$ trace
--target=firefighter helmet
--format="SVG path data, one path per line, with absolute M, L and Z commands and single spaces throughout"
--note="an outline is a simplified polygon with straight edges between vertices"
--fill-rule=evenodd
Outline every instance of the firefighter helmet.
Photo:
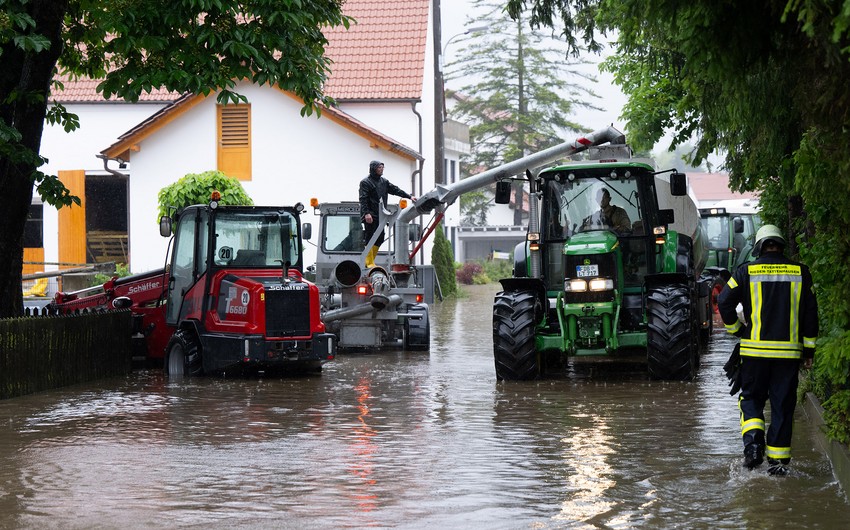
M 759 228 L 756 234 L 754 247 L 753 250 L 753 254 L 757 256 L 761 255 L 761 249 L 765 242 L 772 241 L 780 245 L 784 248 L 786 246 L 786 242 L 785 238 L 780 230 L 776 225 L 766 224 Z

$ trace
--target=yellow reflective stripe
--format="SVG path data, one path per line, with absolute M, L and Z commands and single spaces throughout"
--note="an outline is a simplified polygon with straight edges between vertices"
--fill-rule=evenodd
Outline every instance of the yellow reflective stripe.
M 728 332 L 733 334 L 739 330 L 742 326 L 741 322 L 737 320 L 732 324 L 724 324 L 726 329 Z
M 801 352 L 797 351 L 764 350 L 754 349 L 746 349 L 742 347 L 740 350 L 740 355 L 748 357 L 770 358 L 779 359 L 799 359 L 801 356 Z
M 734 277 L 731 277 L 727 282 L 727 286 L 731 289 L 738 287 L 738 285 Z
M 808 337 L 804 337 L 803 340 L 803 346 L 807 348 L 814 348 L 816 345 L 816 338 Z
M 741 348 L 762 349 L 791 350 L 802 351 L 803 344 L 799 342 L 785 341 L 772 341 L 748 339 L 741 339 Z
M 792 275 L 801 276 L 801 268 L 799 265 L 783 264 L 752 264 L 748 266 L 748 272 L 751 276 L 756 275 Z
M 769 458 L 777 459 L 777 460 L 789 458 L 791 457 L 791 447 L 776 447 L 768 445 L 766 447 L 765 455 Z
M 756 338 L 760 337 L 761 323 L 762 297 L 761 283 L 750 282 L 750 298 L 752 302 L 752 313 L 750 316 L 750 321 L 752 325 L 751 337 Z
M 800 343 L 799 336 L 799 313 L 802 282 L 792 282 L 790 285 L 790 329 L 790 341 Z
M 752 430 L 758 430 L 765 431 L 765 420 L 758 418 L 753 418 L 748 420 L 741 422 L 741 433 L 742 435 Z

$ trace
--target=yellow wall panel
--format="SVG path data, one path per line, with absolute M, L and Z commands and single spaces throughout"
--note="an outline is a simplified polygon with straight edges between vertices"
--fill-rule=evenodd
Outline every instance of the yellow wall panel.
M 44 263 L 44 248 L 23 248 L 23 262 L 35 262 Z M 25 275 L 37 272 L 43 272 L 45 268 L 41 265 L 36 265 L 24 264 L 21 273 Z
M 81 202 L 80 206 L 74 205 L 59 209 L 58 213 L 59 235 L 59 262 L 81 264 L 86 262 L 86 236 L 85 195 L 85 170 L 80 170 L 58 171 L 59 178 L 72 195 L 79 197 Z

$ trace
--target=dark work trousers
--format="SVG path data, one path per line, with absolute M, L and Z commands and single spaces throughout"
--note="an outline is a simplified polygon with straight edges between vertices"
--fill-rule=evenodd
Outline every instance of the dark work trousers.
M 377 216 L 373 215 L 373 222 L 369 223 L 363 222 L 364 230 L 364 245 L 367 244 L 372 237 L 379 225 Z M 384 242 L 385 236 L 383 229 L 374 244 L 374 246 L 380 246 Z
M 765 441 L 763 431 L 755 429 L 743 434 L 744 447 L 751 442 L 766 443 L 768 457 L 786 463 L 790 460 L 790 450 L 800 361 L 796 359 L 771 359 L 742 356 L 741 369 L 742 392 L 739 404 L 742 415 L 741 421 L 742 425 L 748 420 L 757 418 L 764 421 L 764 409 L 766 401 L 770 398 L 771 418 Z

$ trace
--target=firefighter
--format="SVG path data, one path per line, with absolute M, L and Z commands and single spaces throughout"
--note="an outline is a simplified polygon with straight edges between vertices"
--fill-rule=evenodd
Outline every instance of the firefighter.
M 751 469 L 758 467 L 766 456 L 770 475 L 785 475 L 791 456 L 791 441 L 799 367 L 811 368 L 818 331 L 817 306 L 811 275 L 807 267 L 787 259 L 784 255 L 786 240 L 775 225 L 764 225 L 757 231 L 754 252 L 757 259 L 738 268 L 718 297 L 718 308 L 727 331 L 740 338 L 740 363 L 737 368 L 741 391 L 739 402 L 744 453 L 744 467 Z M 764 410 L 766 400 L 770 398 L 771 420 L 766 434 Z M 740 319 L 736 309 L 740 303 L 743 308 Z
M 380 204 L 387 205 L 388 193 L 415 201 L 415 198 L 383 177 L 384 165 L 381 161 L 371 161 L 369 167 L 369 175 L 360 181 L 359 190 L 360 216 L 364 226 L 364 243 L 368 242 L 376 231 L 380 229 L 379 237 L 369 251 L 364 262 L 367 268 L 372 268 L 380 246 L 384 240 L 384 228 L 378 226 Z

